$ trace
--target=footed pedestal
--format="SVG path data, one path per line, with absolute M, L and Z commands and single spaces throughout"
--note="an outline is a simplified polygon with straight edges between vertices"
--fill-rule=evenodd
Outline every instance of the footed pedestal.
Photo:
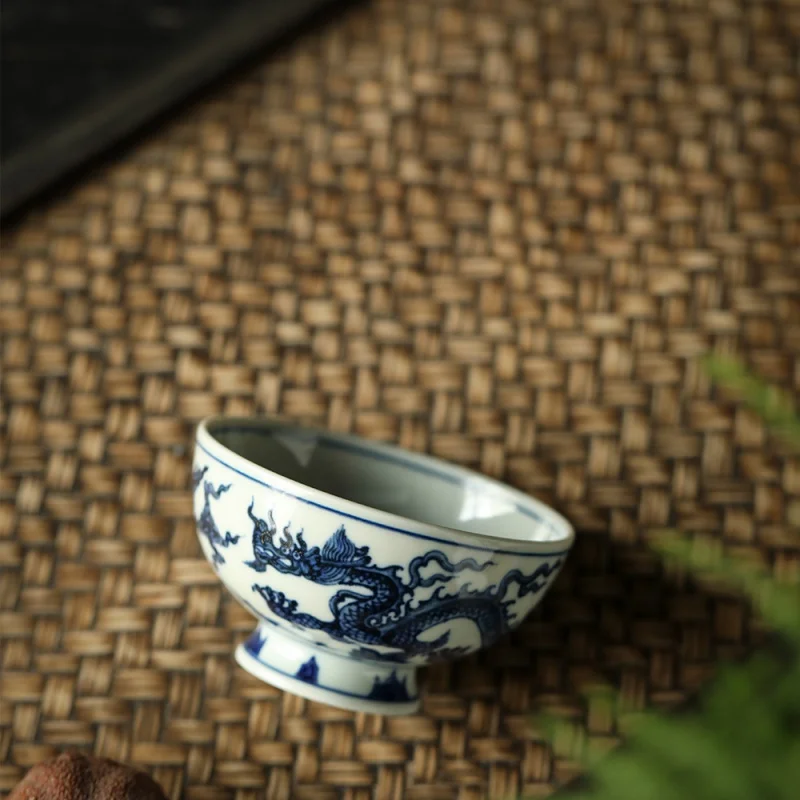
M 419 707 L 415 666 L 385 662 L 357 660 L 340 655 L 322 645 L 317 645 L 285 633 L 274 627 L 261 624 L 245 642 L 238 646 L 235 657 L 239 665 L 255 677 L 276 687 L 307 699 L 350 710 L 383 715 L 413 714 Z

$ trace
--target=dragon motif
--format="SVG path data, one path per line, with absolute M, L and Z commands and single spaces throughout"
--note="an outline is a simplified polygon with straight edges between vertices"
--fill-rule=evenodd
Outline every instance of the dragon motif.
M 265 521 L 254 515 L 252 502 L 247 512 L 254 525 L 252 540 L 254 559 L 245 563 L 257 573 L 265 573 L 269 567 L 283 574 L 297 576 L 322 586 L 343 586 L 328 601 L 332 619 L 324 620 L 299 610 L 297 601 L 268 586 L 256 584 L 252 587 L 264 600 L 274 615 L 290 623 L 326 633 L 335 639 L 355 646 L 351 653 L 354 657 L 399 663 L 412 656 L 449 657 L 461 654 L 472 648 L 448 647 L 449 633 L 445 632 L 433 640 L 423 641 L 419 637 L 431 628 L 458 619 L 471 620 L 479 631 L 482 645 L 486 646 L 509 630 L 515 617 L 510 608 L 517 598 L 540 592 L 549 578 L 560 566 L 561 560 L 541 564 L 528 576 L 518 569 L 508 572 L 499 583 L 485 589 L 473 589 L 469 583 L 462 583 L 454 593 L 446 594 L 447 583 L 466 571 L 480 573 L 494 562 L 488 561 L 482 564 L 470 557 L 454 563 L 441 550 L 432 550 L 410 561 L 405 579 L 400 565 L 380 566 L 372 562 L 368 547 L 356 547 L 341 526 L 321 547 L 306 545 L 302 531 L 292 535 L 287 524 L 279 538 L 272 512 Z M 436 587 L 427 598 L 415 600 L 415 590 Z M 434 563 L 439 570 L 423 578 L 422 570 Z M 396 652 L 381 652 L 375 647 L 388 648 Z M 512 599 L 505 599 L 515 586 Z
M 214 565 L 222 564 L 226 562 L 219 548 L 226 548 L 238 542 L 240 537 L 234 536 L 229 532 L 222 536 L 213 517 L 210 506 L 210 498 L 217 499 L 230 488 L 230 484 L 222 485 L 215 488 L 211 482 L 203 479 L 209 467 L 204 467 L 200 469 L 195 469 L 192 474 L 192 482 L 194 492 L 203 482 L 204 504 L 197 522 L 198 531 L 206 537 L 212 550 L 212 561 Z

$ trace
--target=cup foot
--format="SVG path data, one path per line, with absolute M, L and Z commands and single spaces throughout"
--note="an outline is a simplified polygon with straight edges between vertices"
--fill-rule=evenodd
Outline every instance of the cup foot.
M 412 714 L 418 710 L 420 703 L 417 691 L 416 670 L 414 666 L 351 659 L 341 656 L 322 646 L 305 641 L 262 624 L 235 650 L 235 659 L 240 666 L 255 677 L 278 688 L 313 701 L 348 710 L 383 715 L 397 715 Z

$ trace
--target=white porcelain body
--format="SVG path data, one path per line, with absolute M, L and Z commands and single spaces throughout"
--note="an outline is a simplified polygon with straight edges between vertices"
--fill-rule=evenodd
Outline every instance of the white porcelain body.
M 521 492 L 441 461 L 352 437 L 289 426 L 271 420 L 219 419 L 202 422 L 197 431 L 193 470 L 195 515 L 202 549 L 226 587 L 260 621 L 252 636 L 236 650 L 236 659 L 247 671 L 284 690 L 335 706 L 384 714 L 412 713 L 419 706 L 415 668 L 437 660 L 459 657 L 488 645 L 518 625 L 539 602 L 559 572 L 575 537 L 567 520 Z

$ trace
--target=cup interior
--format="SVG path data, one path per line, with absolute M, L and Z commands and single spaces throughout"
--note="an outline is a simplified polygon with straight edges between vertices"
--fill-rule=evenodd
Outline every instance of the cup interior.
M 432 458 L 351 436 L 344 436 L 279 424 L 271 425 L 266 422 L 256 425 L 231 422 L 224 420 L 208 422 L 207 432 L 221 445 L 244 459 L 275 474 L 331 496 L 422 523 L 503 539 L 546 542 L 564 541 L 572 536 L 569 523 L 545 505 L 519 492 L 480 475 Z

